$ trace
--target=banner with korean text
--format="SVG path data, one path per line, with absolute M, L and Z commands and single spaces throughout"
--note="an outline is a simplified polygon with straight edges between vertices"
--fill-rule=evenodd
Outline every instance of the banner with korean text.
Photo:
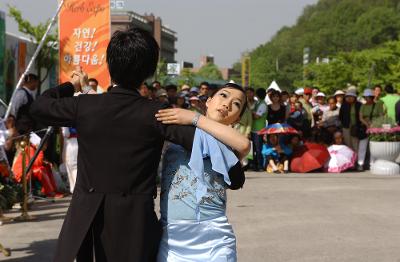
M 69 80 L 71 73 L 77 65 L 82 66 L 83 70 L 88 73 L 89 78 L 94 78 L 98 80 L 100 88 L 106 91 L 107 87 L 111 84 L 106 62 L 106 49 L 110 39 L 111 30 L 110 19 L 110 0 L 67 0 L 65 3 L 59 15 L 59 38 L 60 42 L 59 55 L 59 79 L 61 83 Z

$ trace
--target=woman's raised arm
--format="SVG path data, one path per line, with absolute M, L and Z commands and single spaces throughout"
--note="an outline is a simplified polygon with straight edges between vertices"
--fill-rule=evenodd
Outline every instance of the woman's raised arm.
M 250 149 L 250 141 L 244 136 L 230 126 L 225 125 L 210 119 L 202 115 L 200 115 L 197 122 L 197 127 L 205 131 L 216 138 L 226 145 L 229 146 L 239 153 L 241 159 L 242 158 L 247 155 Z M 194 125 L 193 121 L 196 117 L 197 113 L 189 110 L 183 109 L 173 108 L 175 109 L 166 109 L 160 110 L 156 116 L 157 120 L 162 122 L 164 124 L 191 125 Z

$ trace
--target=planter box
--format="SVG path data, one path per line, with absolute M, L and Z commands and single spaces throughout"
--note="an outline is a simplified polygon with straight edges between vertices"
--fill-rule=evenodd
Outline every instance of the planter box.
M 395 161 L 399 155 L 400 153 L 400 142 L 380 142 L 370 141 L 370 150 L 371 156 L 373 159 L 380 160 Z

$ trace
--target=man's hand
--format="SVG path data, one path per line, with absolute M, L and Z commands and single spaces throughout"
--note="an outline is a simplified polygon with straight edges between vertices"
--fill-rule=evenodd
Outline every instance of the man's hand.
M 75 92 L 81 92 L 83 87 L 87 86 L 88 84 L 88 76 L 84 71 L 83 73 L 82 67 L 78 66 L 76 66 L 74 71 L 72 72 L 71 77 L 71 82 L 74 86 Z

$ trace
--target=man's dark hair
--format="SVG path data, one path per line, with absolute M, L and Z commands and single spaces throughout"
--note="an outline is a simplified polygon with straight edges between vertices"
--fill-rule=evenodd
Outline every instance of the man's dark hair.
M 147 32 L 141 29 L 135 28 L 131 28 L 125 31 L 116 31 L 113 35 L 107 48 L 107 60 L 109 72 L 112 80 L 115 84 L 131 88 L 138 88 L 143 81 L 153 75 L 156 69 L 159 57 L 159 47 L 155 39 Z
M 257 97 L 258 97 L 262 100 L 264 100 L 266 96 L 266 90 L 263 88 L 258 88 L 256 91 L 256 93 Z
M 208 86 L 206 87 L 209 87 L 209 83 L 207 82 L 201 82 L 200 84 L 200 88 L 202 85 Z
M 391 94 L 395 93 L 395 91 L 393 85 L 389 84 L 385 86 L 385 91 L 387 94 Z
M 88 82 L 95 82 L 97 86 L 98 84 L 98 80 L 94 78 L 90 78 L 89 77 Z
M 379 88 L 382 90 L 382 86 L 378 84 L 379 85 L 375 85 L 374 88 L 374 89 Z
M 38 81 L 39 79 L 37 75 L 32 73 L 27 73 L 29 74 L 26 74 L 24 78 L 24 82 L 28 83 L 29 82 L 34 81 Z
M 177 86 L 172 84 L 170 85 L 168 85 L 165 87 L 166 91 L 173 90 L 177 91 Z

